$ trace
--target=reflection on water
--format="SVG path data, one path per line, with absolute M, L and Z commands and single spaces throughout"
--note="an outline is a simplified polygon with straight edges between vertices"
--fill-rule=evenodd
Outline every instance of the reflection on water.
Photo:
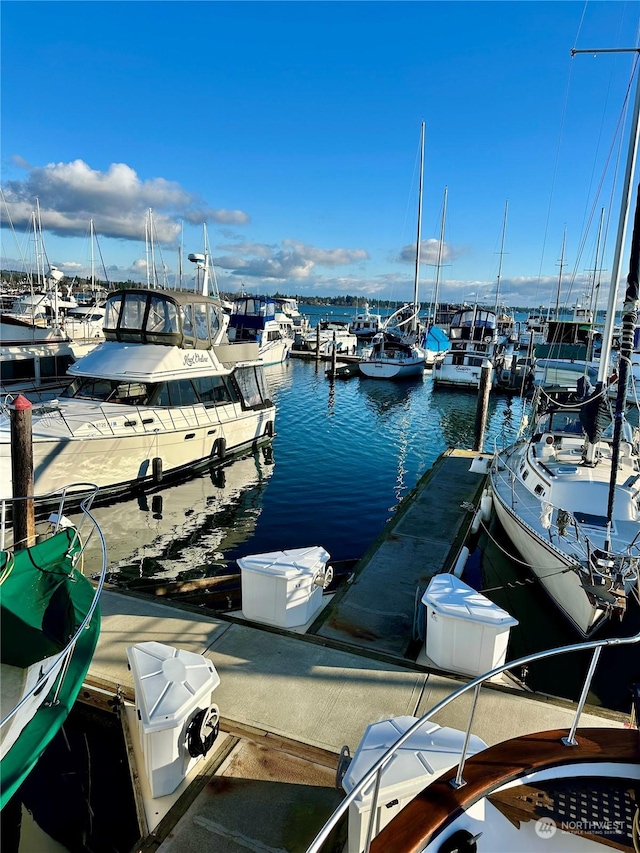
M 293 375 L 293 368 L 291 360 L 287 359 L 283 363 L 265 366 L 264 370 L 270 390 L 275 397 L 280 392 L 291 386 Z
M 272 448 L 264 448 L 251 455 L 179 484 L 168 486 L 154 493 L 96 508 L 93 512 L 108 543 L 109 581 L 125 584 L 131 580 L 143 578 L 177 578 L 182 579 L 214 575 L 226 571 L 225 550 L 251 538 L 261 510 L 261 495 L 274 468 Z
M 377 414 L 383 416 L 391 410 L 399 406 L 407 407 L 411 405 L 412 399 L 424 386 L 422 377 L 414 377 L 401 382 L 397 382 L 363 378 L 359 379 L 359 390 L 365 400 L 366 405 Z

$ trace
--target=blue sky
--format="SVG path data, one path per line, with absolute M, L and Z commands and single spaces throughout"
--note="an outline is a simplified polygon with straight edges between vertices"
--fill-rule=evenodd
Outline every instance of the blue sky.
M 145 217 L 152 207 L 157 261 L 171 282 L 178 266 L 178 245 L 187 253 L 201 251 L 205 223 L 221 290 L 306 295 L 350 294 L 362 298 L 404 300 L 413 294 L 420 125 L 426 125 L 420 296 L 427 303 L 432 293 L 445 187 L 448 195 L 440 299 L 493 302 L 499 270 L 501 298 L 509 305 L 539 305 L 555 299 L 564 231 L 566 238 L 561 301 L 571 304 L 582 297 L 592 269 L 602 267 L 603 288 L 608 287 L 630 119 L 619 132 L 635 54 L 571 55 L 571 50 L 637 46 L 640 2 L 145 2 L 2 2 L 1 49 L 2 267 L 23 269 L 35 261 L 29 219 L 38 198 L 48 261 L 70 275 L 87 275 L 90 264 L 89 220 L 97 231 L 96 273 L 103 277 L 101 255 L 111 280 L 146 280 Z M 602 207 L 608 227 L 600 244 L 597 235 Z M 507 201 L 504 255 L 500 250 Z

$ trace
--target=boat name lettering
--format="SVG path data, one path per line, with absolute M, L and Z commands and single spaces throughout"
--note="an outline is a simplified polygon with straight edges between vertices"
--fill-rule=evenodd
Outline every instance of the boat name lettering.
M 184 364 L 189 367 L 198 364 L 209 364 L 209 358 L 203 353 L 189 353 L 184 355 Z

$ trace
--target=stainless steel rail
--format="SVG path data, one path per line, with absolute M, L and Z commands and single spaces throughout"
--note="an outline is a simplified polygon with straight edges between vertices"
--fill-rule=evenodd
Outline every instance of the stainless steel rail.
M 463 772 L 466 759 L 466 749 L 471 732 L 477 701 L 482 683 L 510 669 L 518 668 L 535 661 L 573 652 L 593 649 L 594 653 L 583 685 L 570 733 L 562 741 L 569 749 L 576 744 L 575 734 L 602 648 L 610 646 L 629 645 L 640 642 L 640 633 L 630 637 L 583 642 L 532 654 L 506 663 L 474 679 L 461 687 L 439 702 L 401 735 L 393 745 L 373 766 L 338 806 L 311 844 L 307 849 L 307 853 L 318 853 L 338 821 L 358 795 L 375 779 L 375 791 L 370 813 L 367 841 L 364 853 L 369 853 L 373 825 L 377 804 L 377 793 L 379 789 L 382 772 L 401 746 L 416 732 L 437 713 L 469 690 L 475 690 L 473 703 L 462 752 L 458 763 L 456 776 L 451 785 L 457 788 L 464 786 Z

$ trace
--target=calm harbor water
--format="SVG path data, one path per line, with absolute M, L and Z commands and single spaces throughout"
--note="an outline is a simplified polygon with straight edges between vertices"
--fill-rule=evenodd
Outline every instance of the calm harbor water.
M 109 555 L 109 581 L 125 587 L 142 580 L 189 579 L 237 572 L 236 560 L 248 554 L 322 544 L 335 562 L 359 558 L 382 530 L 397 506 L 443 451 L 450 447 L 472 448 L 477 399 L 474 393 L 435 390 L 428 370 L 423 378 L 399 383 L 360 379 L 329 381 L 324 374 L 328 364 L 294 359 L 266 369 L 277 411 L 274 443 L 213 473 L 139 497 L 93 510 L 105 534 Z M 520 625 L 512 631 L 510 658 L 579 640 L 540 588 L 528 581 L 530 574 L 506 555 L 514 551 L 496 523 L 482 540 L 470 563 L 468 580 L 519 619 Z M 617 650 L 598 675 L 590 701 L 614 708 L 628 707 L 629 684 L 640 679 L 638 658 Z M 584 656 L 531 668 L 525 679 L 534 689 L 574 699 L 588 659 Z M 515 440 L 524 405 L 517 396 L 493 395 L 490 403 L 484 449 L 488 451 Z

